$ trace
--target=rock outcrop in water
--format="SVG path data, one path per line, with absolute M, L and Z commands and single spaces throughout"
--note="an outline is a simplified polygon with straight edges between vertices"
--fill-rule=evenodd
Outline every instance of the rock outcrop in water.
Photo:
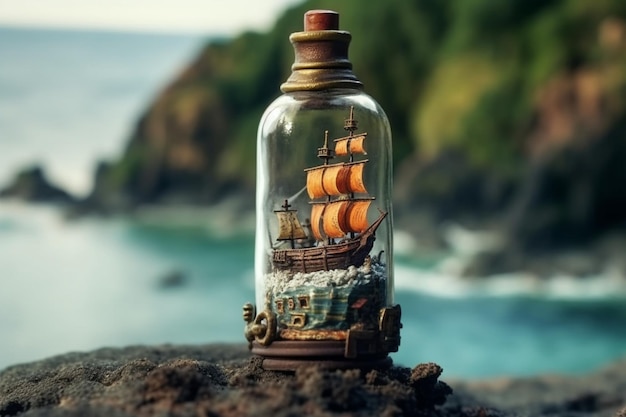
M 504 379 L 476 382 L 458 381 L 453 384 L 454 391 L 439 378 L 443 370 L 436 364 L 423 364 L 412 368 L 393 367 L 383 371 L 328 371 L 316 368 L 303 368 L 293 373 L 270 372 L 262 370 L 259 360 L 250 357 L 244 345 L 208 345 L 195 347 L 173 346 L 137 347 L 98 350 L 88 353 L 72 353 L 29 364 L 12 366 L 0 372 L 0 416 L 94 416 L 121 417 L 162 415 L 173 416 L 409 416 L 536 416 L 624 416 L 626 409 L 626 363 L 622 361 L 589 376 L 579 377 L 546 376 L 521 379 Z
M 15 198 L 30 202 L 47 202 L 69 204 L 75 201 L 73 197 L 64 190 L 51 183 L 47 178 L 42 168 L 38 166 L 26 168 L 19 172 L 11 183 L 0 191 L 0 198 Z

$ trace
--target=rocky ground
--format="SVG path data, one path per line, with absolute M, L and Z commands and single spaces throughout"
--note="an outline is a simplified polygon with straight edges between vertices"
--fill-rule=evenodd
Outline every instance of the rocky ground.
M 0 416 L 256 416 L 568 416 L 626 416 L 626 360 L 587 376 L 579 377 L 546 376 L 524 379 L 506 379 L 477 382 L 455 381 L 449 385 L 437 379 L 443 370 L 435 364 L 421 364 L 412 369 L 395 367 L 382 371 L 329 371 L 316 368 L 303 368 L 293 373 L 268 372 L 262 369 L 258 358 L 250 357 L 244 345 L 214 345 L 201 346 L 174 346 L 107 348 L 87 353 L 71 353 L 37 362 L 9 367 L 0 373 Z

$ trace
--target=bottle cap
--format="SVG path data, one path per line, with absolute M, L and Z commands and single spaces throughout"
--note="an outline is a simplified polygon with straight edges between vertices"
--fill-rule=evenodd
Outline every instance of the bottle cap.
M 330 10 L 310 10 L 304 14 L 304 31 L 334 30 L 339 30 L 339 15 L 337 12 Z

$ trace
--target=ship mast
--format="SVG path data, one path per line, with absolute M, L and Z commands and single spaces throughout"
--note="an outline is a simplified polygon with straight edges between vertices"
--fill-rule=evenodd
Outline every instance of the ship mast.
M 354 119 L 354 108 L 352 105 L 350 108 L 350 113 L 349 118 L 345 120 L 344 126 L 344 130 L 349 131 L 349 136 L 348 140 L 347 149 L 350 149 L 350 142 L 353 136 L 355 131 L 358 130 L 358 121 Z M 354 161 L 354 155 L 351 151 L 349 154 L 349 161 L 352 162 Z M 352 201 L 354 198 L 354 193 L 350 191 L 349 197 Z M 354 238 L 356 233 L 350 232 L 349 234 L 350 238 Z
M 329 164 L 329 160 L 334 158 L 334 153 L 333 149 L 328 147 L 328 130 L 325 130 L 324 143 L 322 147 L 317 149 L 317 157 L 324 160 L 324 164 L 325 166 Z M 334 242 L 332 238 L 328 237 L 327 242 L 329 244 L 333 244 Z M 331 202 L 331 196 L 327 194 L 327 202 Z
M 329 160 L 334 158 L 334 151 L 330 148 L 328 146 L 328 130 L 325 131 L 324 145 L 320 148 L 318 148 L 317 153 L 317 157 L 324 160 L 324 165 L 328 165 L 329 161 Z
M 349 143 L 355 131 L 358 130 L 358 124 L 357 120 L 354 119 L 353 114 L 354 107 L 352 106 L 351 105 L 349 119 L 345 119 L 344 130 L 345 130 L 349 132 L 348 146 L 348 149 L 350 149 Z M 350 162 L 354 162 L 354 157 L 352 152 L 351 151 L 349 157 Z M 353 193 L 351 197 L 353 198 Z

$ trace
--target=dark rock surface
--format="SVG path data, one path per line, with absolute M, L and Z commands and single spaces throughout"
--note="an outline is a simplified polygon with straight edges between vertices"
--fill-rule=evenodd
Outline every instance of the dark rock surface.
M 626 359 L 621 360 L 588 375 L 580 376 L 546 375 L 521 379 L 505 378 L 468 382 L 459 381 L 452 384 L 456 392 L 472 394 L 482 404 L 494 409 L 507 410 L 511 415 L 532 416 L 609 416 L 626 415 Z
M 261 370 L 259 359 L 250 358 L 245 345 L 212 345 L 200 347 L 134 347 L 122 349 L 103 349 L 83 354 L 69 354 L 30 364 L 10 367 L 0 374 L 0 416 L 22 415 L 33 416 L 43 415 L 124 416 L 152 415 L 209 416 L 277 415 L 428 415 L 437 404 L 442 404 L 450 390 L 446 385 L 437 381 L 442 369 L 433 364 L 416 367 L 413 371 L 407 368 L 393 368 L 388 371 L 363 373 L 359 371 L 330 372 L 314 368 L 304 368 L 294 373 L 278 373 Z
M 33 166 L 24 169 L 17 174 L 11 184 L 0 190 L 0 198 L 16 198 L 30 202 L 43 202 L 66 203 L 74 202 L 74 198 L 64 190 L 50 183 L 41 167 L 37 166 Z
M 215 345 L 201 346 L 175 346 L 107 348 L 87 353 L 71 353 L 37 362 L 9 367 L 0 373 L 0 416 L 253 416 L 511 416 L 515 415 L 542 416 L 623 416 L 626 412 L 626 361 L 619 362 L 606 369 L 585 377 L 545 377 L 477 382 L 455 382 L 453 395 L 449 386 L 437 380 L 443 370 L 436 364 L 421 364 L 412 369 L 396 367 L 383 371 L 328 371 L 312 367 L 300 369 L 294 373 L 267 372 L 262 369 L 258 359 L 249 356 L 245 345 Z

